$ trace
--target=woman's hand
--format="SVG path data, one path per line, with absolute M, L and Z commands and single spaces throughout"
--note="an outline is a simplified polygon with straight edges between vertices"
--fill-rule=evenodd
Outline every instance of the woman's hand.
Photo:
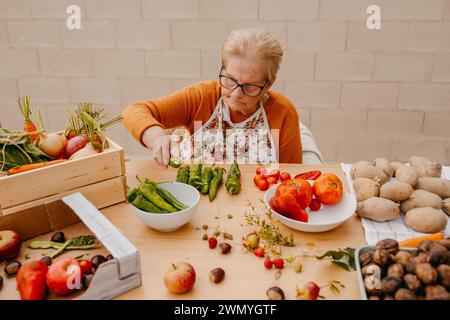
M 164 129 L 159 126 L 152 126 L 145 131 L 142 137 L 143 143 L 150 149 L 153 159 L 161 166 L 167 168 L 170 158 L 170 154 L 171 136 L 166 134 Z

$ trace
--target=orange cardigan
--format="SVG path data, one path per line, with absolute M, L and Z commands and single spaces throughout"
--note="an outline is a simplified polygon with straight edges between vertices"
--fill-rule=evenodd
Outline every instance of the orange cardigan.
M 160 98 L 148 100 L 131 104 L 124 109 L 122 114 L 125 127 L 132 133 L 133 137 L 142 144 L 142 135 L 147 128 L 157 125 L 166 129 L 184 126 L 192 135 L 194 131 L 194 121 L 200 121 L 204 124 L 211 116 L 217 103 L 221 96 L 221 87 L 217 80 L 210 80 L 197 83 Z M 269 98 L 264 105 L 270 129 L 279 129 L 279 163 L 302 163 L 302 149 L 299 125 L 299 118 L 295 106 L 285 97 L 279 93 L 269 90 Z M 240 122 L 245 120 L 245 116 L 238 113 L 231 115 Z

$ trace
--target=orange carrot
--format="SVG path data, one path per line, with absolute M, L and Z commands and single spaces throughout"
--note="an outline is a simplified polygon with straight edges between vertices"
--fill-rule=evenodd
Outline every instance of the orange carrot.
M 32 170 L 49 166 L 67 161 L 68 160 L 62 159 L 58 159 L 60 160 L 54 160 L 46 162 L 27 164 L 12 168 L 7 171 L 9 175 L 15 174 Z
M 31 113 L 30 104 L 30 96 L 26 96 L 24 97 L 23 97 L 21 102 L 20 96 L 18 99 L 18 103 L 22 114 L 24 119 L 24 131 L 28 133 L 33 133 L 29 135 L 32 143 L 33 142 L 37 140 L 39 140 L 39 133 L 37 132 L 37 128 L 35 124 L 31 121 L 30 117 Z
M 435 233 L 429 235 L 418 237 L 408 239 L 401 242 L 399 244 L 400 247 L 406 247 L 417 248 L 421 241 L 422 242 L 424 240 L 432 240 L 436 241 L 440 240 L 444 238 L 444 234 L 440 233 Z

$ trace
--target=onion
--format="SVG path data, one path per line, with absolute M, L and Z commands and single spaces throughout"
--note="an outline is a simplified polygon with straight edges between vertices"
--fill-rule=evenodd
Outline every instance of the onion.
M 59 133 L 53 133 L 47 134 L 46 132 L 42 132 L 40 136 L 39 143 L 39 148 L 45 153 L 51 157 L 56 157 L 60 155 L 66 145 L 67 140 L 66 139 L 64 135 Z
M 87 143 L 83 148 L 78 150 L 77 152 L 73 153 L 69 160 L 74 160 L 86 157 L 92 155 L 99 153 L 94 149 L 92 143 Z
M 72 138 L 68 141 L 64 151 L 64 155 L 66 159 L 70 158 L 71 156 L 79 150 L 85 147 L 89 141 L 89 138 L 85 135 L 79 135 L 81 136 L 76 136 Z

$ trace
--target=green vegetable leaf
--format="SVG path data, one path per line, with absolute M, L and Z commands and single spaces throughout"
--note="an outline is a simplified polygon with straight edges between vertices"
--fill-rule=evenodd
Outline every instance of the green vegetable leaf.
M 353 248 L 348 247 L 344 249 L 338 249 L 337 251 L 331 250 L 322 255 L 316 255 L 317 259 L 321 260 L 325 258 L 330 258 L 334 264 L 335 264 L 344 269 L 348 271 L 353 271 L 356 269 L 355 264 L 355 249 Z

